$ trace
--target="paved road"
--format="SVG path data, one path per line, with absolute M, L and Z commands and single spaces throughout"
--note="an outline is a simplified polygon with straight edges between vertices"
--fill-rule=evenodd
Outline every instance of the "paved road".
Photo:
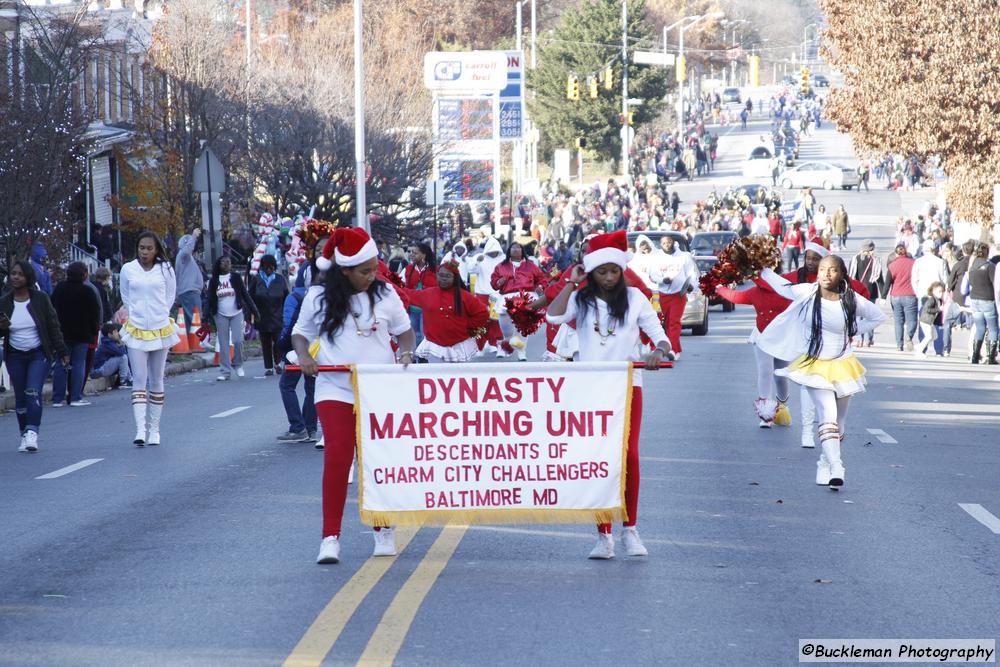
M 893 350 L 890 326 L 881 328 L 875 348 L 859 353 L 870 372 L 870 391 L 852 403 L 845 452 L 847 487 L 838 493 L 813 485 L 815 453 L 798 447 L 798 428 L 758 431 L 752 410 L 754 365 L 746 340 L 753 312 L 740 306 L 730 315 L 714 309 L 708 337 L 685 337 L 685 358 L 672 370 L 647 376 L 639 523 L 651 556 L 641 560 L 588 561 L 594 535 L 588 526 L 532 526 L 420 529 L 396 559 L 370 560 L 371 538 L 349 500 L 340 566 L 314 565 L 320 534 L 319 488 L 322 455 L 307 444 L 283 445 L 273 439 L 285 427 L 274 378 L 253 378 L 262 371 L 255 361 L 244 380 L 216 385 L 209 370 L 169 380 L 162 447 L 135 449 L 127 393 L 102 394 L 91 407 L 46 410 L 39 454 L 17 454 L 13 414 L 0 417 L 4 445 L 0 454 L 0 665 L 353 665 L 578 665 L 582 664 L 795 665 L 798 638 L 995 638 L 1000 600 L 997 560 L 1000 502 L 998 455 L 1000 384 L 996 367 L 971 367 L 957 358 L 917 361 Z M 844 200 L 857 215 L 851 252 L 862 237 L 888 238 L 887 220 L 905 206 L 896 193 L 820 193 L 820 201 Z M 818 136 L 816 150 L 845 150 L 833 132 Z M 50 480 L 37 477 L 92 458 L 98 462 Z

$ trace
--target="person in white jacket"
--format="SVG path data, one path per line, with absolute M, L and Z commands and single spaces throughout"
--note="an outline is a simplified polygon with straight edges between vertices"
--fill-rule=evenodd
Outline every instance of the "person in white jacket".
M 134 443 L 138 447 L 160 444 L 160 423 L 165 399 L 164 382 L 165 366 L 169 349 L 180 341 L 169 313 L 176 296 L 176 280 L 174 271 L 166 258 L 162 241 L 152 232 L 146 231 L 137 236 L 136 259 L 125 264 L 120 271 L 120 292 L 128 317 L 121 331 L 121 338 L 127 349 L 133 377 L 132 404 L 136 428 Z
M 923 254 L 914 261 L 911 272 L 911 283 L 918 300 L 918 313 L 922 309 L 923 303 L 927 298 L 930 287 L 934 282 L 939 282 L 945 285 L 948 283 L 948 271 L 946 262 L 938 256 L 935 241 L 928 239 L 922 243 Z M 937 340 L 942 339 L 942 332 L 938 326 Z M 940 342 L 935 342 L 935 348 L 940 347 Z M 923 329 L 920 327 L 921 339 Z
M 660 239 L 661 252 L 657 257 L 649 273 L 650 279 L 654 282 L 659 293 L 660 317 L 667 335 L 670 341 L 675 358 L 679 358 L 681 350 L 681 322 L 687 302 L 687 294 L 693 291 L 698 285 L 700 273 L 691 254 L 678 249 L 674 238 L 668 234 Z
M 484 347 L 483 352 L 494 351 L 499 357 L 502 353 L 497 344 L 503 337 L 498 324 L 499 292 L 492 287 L 491 280 L 493 273 L 498 265 L 505 260 L 506 256 L 498 240 L 493 237 L 489 237 L 482 251 L 474 260 L 469 260 L 469 283 L 473 293 L 489 303 L 491 320 L 488 326 L 487 337 L 489 344 Z
M 441 263 L 442 265 L 451 262 L 455 263 L 458 267 L 463 284 L 468 285 L 469 279 L 471 258 L 468 249 L 462 241 L 454 244 L 451 250 L 443 256 Z
M 628 263 L 628 268 L 640 276 L 645 283 L 650 289 L 655 291 L 657 288 L 656 282 L 650 277 L 650 272 L 658 262 L 658 258 L 661 253 L 654 245 L 652 241 L 644 234 L 640 234 L 636 239 L 634 244 L 635 250 L 632 258 Z
M 786 377 L 806 388 L 815 407 L 819 423 L 819 437 L 822 450 L 817 466 L 816 483 L 836 489 L 844 484 L 845 472 L 841 454 L 841 443 L 844 437 L 846 416 L 852 395 L 865 391 L 865 369 L 853 353 L 852 340 L 874 329 L 887 319 L 881 309 L 852 290 L 844 261 L 839 256 L 831 255 L 820 261 L 817 283 L 793 284 L 766 268 L 760 276 L 777 293 L 794 302 L 773 320 L 757 338 L 757 347 L 776 358 L 792 362 L 786 367 L 775 371 L 776 375 Z

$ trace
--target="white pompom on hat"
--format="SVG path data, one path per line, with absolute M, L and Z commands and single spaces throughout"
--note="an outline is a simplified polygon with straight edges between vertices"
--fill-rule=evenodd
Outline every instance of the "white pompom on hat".
M 607 263 L 615 264 L 624 270 L 628 262 L 632 259 L 633 255 L 628 249 L 627 236 L 624 230 L 596 236 L 589 241 L 588 252 L 584 255 L 583 260 L 585 271 L 589 273 L 598 267 Z
M 374 241 L 364 229 L 358 228 L 346 228 L 342 227 L 336 229 L 326 244 L 322 256 L 316 260 L 316 267 L 322 271 L 329 271 L 334 264 L 343 267 L 351 267 L 359 265 L 378 256 L 378 250 Z

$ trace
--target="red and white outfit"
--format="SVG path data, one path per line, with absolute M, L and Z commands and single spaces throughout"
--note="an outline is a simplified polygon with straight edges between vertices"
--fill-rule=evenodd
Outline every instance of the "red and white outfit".
M 495 268 L 491 277 L 491 286 L 500 294 L 497 306 L 499 317 L 499 324 L 506 344 L 510 346 L 510 340 L 516 333 L 513 323 L 506 311 L 504 301 L 506 296 L 522 293 L 531 293 L 545 286 L 547 279 L 545 275 L 537 265 L 526 259 L 516 262 L 510 260 L 499 263 Z M 518 357 L 521 361 L 526 359 L 526 346 L 518 349 Z
M 499 292 L 492 287 L 491 280 L 495 268 L 506 259 L 499 242 L 491 236 L 487 241 L 482 253 L 474 260 L 469 260 L 469 273 L 470 289 L 487 307 L 491 302 L 495 303 L 499 298 Z M 503 338 L 503 334 L 495 317 L 496 306 L 494 306 L 487 328 L 486 340 L 489 345 L 494 346 Z M 495 257 L 488 256 L 492 252 L 497 253 Z
M 655 264 L 650 268 L 649 276 L 657 285 L 662 322 L 675 354 L 681 353 L 681 322 L 687 302 L 688 287 L 697 287 L 700 276 L 697 266 L 691 254 L 675 248 L 673 253 L 661 252 L 656 258 Z
M 561 316 L 548 313 L 547 320 L 554 324 L 562 324 L 576 320 L 580 361 L 641 361 L 639 342 L 643 332 L 656 346 L 668 339 L 648 298 L 636 287 L 626 287 L 628 295 L 628 309 L 623 322 L 612 321 L 606 301 L 596 298 L 594 306 L 581 307 L 575 294 L 570 296 L 565 312 Z M 629 440 L 626 461 L 626 482 L 625 499 L 627 516 L 624 525 L 627 529 L 636 526 L 640 476 L 639 445 L 643 403 L 642 384 L 642 370 L 636 369 L 633 374 Z M 584 258 L 584 265 L 588 272 L 604 264 L 615 263 L 624 270 L 631 254 L 627 251 L 626 236 L 624 231 L 597 237 L 590 242 L 590 251 Z M 608 537 L 611 532 L 611 524 L 599 524 L 598 531 Z
M 393 289 L 387 288 L 376 296 L 373 309 L 367 292 L 350 296 L 350 313 L 341 328 L 331 334 L 321 333 L 325 312 L 324 286 L 316 285 L 309 288 L 302 303 L 300 313 L 292 332 L 310 342 L 319 339 L 319 348 L 315 358 L 318 365 L 389 364 L 396 362 L 390 339 L 411 329 L 410 321 L 401 299 Z M 349 373 L 323 373 L 318 376 L 315 387 L 315 403 L 325 438 L 323 481 L 323 526 L 324 548 L 329 537 L 339 538 L 349 476 L 357 445 L 354 410 L 355 397 Z M 357 266 L 377 256 L 375 244 L 363 230 L 338 228 L 324 249 L 324 257 L 317 260 L 318 269 L 328 272 L 333 266 L 330 255 L 335 255 L 337 266 L 346 267 Z M 322 547 L 319 562 L 338 562 L 323 559 L 324 552 Z
M 406 290 L 410 302 L 423 310 L 424 338 L 416 349 L 416 355 L 433 363 L 454 363 L 470 361 L 479 354 L 479 346 L 475 338 L 469 336 L 472 330 L 486 327 L 489 320 L 489 311 L 484 303 L 466 290 L 460 290 L 461 312 L 455 313 L 455 287 L 445 290 L 438 286 L 420 291 Z

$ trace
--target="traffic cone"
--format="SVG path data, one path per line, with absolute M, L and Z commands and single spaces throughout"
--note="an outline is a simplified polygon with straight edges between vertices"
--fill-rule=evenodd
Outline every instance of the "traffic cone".
M 188 337 L 181 326 L 177 322 L 173 322 L 173 326 L 179 337 L 179 342 L 173 346 L 170 350 L 171 353 L 183 354 L 191 352 L 188 342 Z
M 188 327 L 187 334 L 189 348 L 193 351 L 198 351 L 202 349 L 201 341 L 197 334 L 202 325 L 199 310 L 196 306 L 193 311 L 192 321 Z

